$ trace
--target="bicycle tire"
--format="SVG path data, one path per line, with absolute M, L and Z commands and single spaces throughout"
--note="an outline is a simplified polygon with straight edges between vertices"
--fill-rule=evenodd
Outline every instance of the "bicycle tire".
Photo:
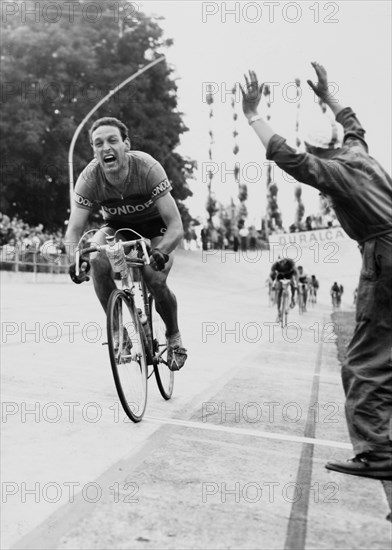
M 109 298 L 107 309 L 107 330 L 109 353 L 112 370 L 118 395 L 124 411 L 131 420 L 136 423 L 142 420 L 147 405 L 147 365 L 142 326 L 135 308 L 124 291 L 117 289 L 112 292 Z
M 167 345 L 165 333 L 166 333 L 166 327 L 161 317 L 156 310 L 153 296 L 150 296 L 149 305 L 153 346 L 153 361 L 154 371 L 158 387 L 162 397 L 166 400 L 168 400 L 172 397 L 174 385 L 174 372 L 170 370 L 167 364 Z

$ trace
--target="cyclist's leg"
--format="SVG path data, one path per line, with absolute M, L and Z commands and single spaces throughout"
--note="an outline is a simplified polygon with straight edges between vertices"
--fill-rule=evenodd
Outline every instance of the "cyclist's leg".
M 155 300 L 156 307 L 157 311 L 165 322 L 167 334 L 168 337 L 175 335 L 179 333 L 177 313 L 177 298 L 167 285 L 167 277 L 172 266 L 174 253 L 172 252 L 169 256 L 169 260 L 166 264 L 164 270 L 156 272 L 149 266 L 145 266 L 143 272 L 144 279 Z M 157 246 L 154 242 L 152 246 Z
M 105 312 L 106 312 L 108 300 L 112 291 L 116 289 L 116 285 L 113 276 L 111 265 L 105 253 L 97 254 L 99 253 L 93 253 L 90 258 L 91 264 L 91 271 L 95 292 Z M 92 242 L 102 245 L 106 244 L 106 236 L 114 233 L 114 229 L 104 226 L 93 236 Z
M 167 277 L 173 264 L 174 256 L 174 251 L 169 254 L 169 261 L 166 263 L 164 271 L 155 271 L 149 266 L 145 266 L 143 272 L 143 276 L 146 283 L 155 300 L 155 306 L 157 311 L 163 320 L 166 327 L 166 335 L 168 347 L 167 358 L 168 365 L 171 370 L 179 370 L 184 364 L 187 358 L 187 350 L 183 347 L 181 335 L 178 325 L 177 304 L 177 300 L 175 295 L 170 289 L 167 284 Z M 162 237 L 150 239 L 153 247 L 157 247 Z
M 292 308 L 295 306 L 295 293 L 296 283 L 295 278 L 293 275 L 290 280 L 291 296 L 291 304 L 290 304 Z

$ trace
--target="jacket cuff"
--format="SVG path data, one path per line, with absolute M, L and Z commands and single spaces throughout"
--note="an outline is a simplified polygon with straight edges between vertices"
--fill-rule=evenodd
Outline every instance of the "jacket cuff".
M 286 142 L 286 139 L 281 136 L 277 134 L 274 134 L 271 138 L 268 144 L 266 152 L 266 156 L 267 160 L 272 160 L 275 153 L 279 150 L 280 146 Z

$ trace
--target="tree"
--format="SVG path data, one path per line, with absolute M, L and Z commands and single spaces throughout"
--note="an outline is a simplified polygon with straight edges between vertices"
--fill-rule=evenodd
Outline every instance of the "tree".
M 47 229 L 61 227 L 68 216 L 69 197 L 67 154 L 74 131 L 90 109 L 115 86 L 159 55 L 162 48 L 170 47 L 173 41 L 164 39 L 157 20 L 135 10 L 129 18 L 129 2 L 122 0 L 112 4 L 105 2 L 93 3 L 100 8 L 98 21 L 92 22 L 83 11 L 89 2 L 79 2 L 72 21 L 65 13 L 55 24 L 47 21 L 56 17 L 47 10 L 37 23 L 34 17 L 5 18 L 2 24 L 3 114 L 0 122 L 3 193 L 0 204 L 0 210 L 10 215 L 18 214 L 25 221 L 31 224 L 43 223 Z M 187 180 L 193 177 L 195 162 L 178 154 L 175 150 L 183 133 L 187 131 L 177 107 L 177 88 L 172 76 L 173 71 L 164 61 L 142 75 L 112 98 L 95 113 L 93 120 L 105 116 L 114 116 L 124 121 L 129 127 L 133 149 L 140 149 L 152 155 L 162 164 L 174 189 L 173 194 L 178 204 L 192 194 L 187 185 Z M 92 158 L 87 129 L 77 140 L 74 163 L 76 176 Z M 180 208 L 185 223 L 189 223 L 186 206 Z M 119 11 L 113 10 L 115 3 Z

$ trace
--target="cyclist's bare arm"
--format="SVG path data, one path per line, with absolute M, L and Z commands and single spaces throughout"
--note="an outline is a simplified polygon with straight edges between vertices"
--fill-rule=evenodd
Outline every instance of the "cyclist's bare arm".
M 294 267 L 293 270 L 292 280 L 297 288 L 298 286 L 299 288 L 299 275 L 296 267 Z
M 273 288 L 276 284 L 277 271 L 274 269 L 272 269 L 269 275 L 269 283 L 270 283 Z
M 81 208 L 74 206 L 71 213 L 65 237 L 64 242 L 66 249 L 68 258 L 70 262 L 74 261 L 75 250 L 76 246 L 79 241 L 88 222 L 90 212 L 86 209 Z
M 168 254 L 175 249 L 182 239 L 184 235 L 182 221 L 176 203 L 172 196 L 169 193 L 156 200 L 156 205 L 162 218 L 166 225 L 167 229 L 162 239 L 159 244 L 159 248 L 163 253 Z

